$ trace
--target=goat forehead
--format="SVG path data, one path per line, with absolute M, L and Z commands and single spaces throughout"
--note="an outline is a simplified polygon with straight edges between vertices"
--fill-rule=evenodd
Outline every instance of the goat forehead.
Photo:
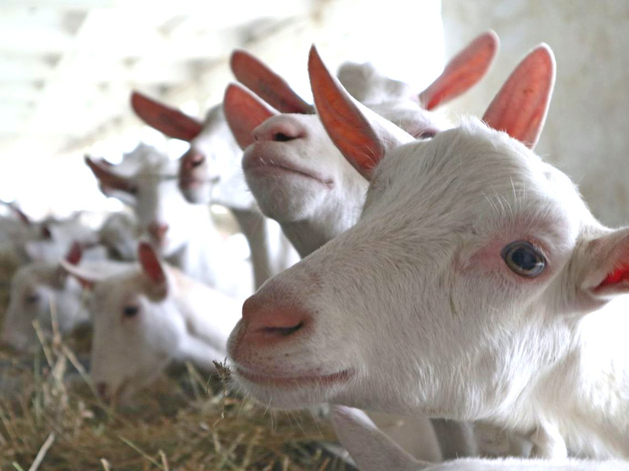
M 503 220 L 507 217 L 515 220 L 524 213 L 529 219 L 534 215 L 542 218 L 578 221 L 588 212 L 572 182 L 560 171 L 545 163 L 523 145 L 504 134 L 489 129 L 478 121 L 467 121 L 459 128 L 443 132 L 430 141 L 411 143 L 400 147 L 389 154 L 378 168 L 370 188 L 364 214 L 398 211 L 420 219 L 438 220 L 451 225 L 475 225 L 480 219 Z
M 96 283 L 92 298 L 95 304 L 101 307 L 111 307 L 110 303 L 115 303 L 120 300 L 136 294 L 141 294 L 143 290 L 143 278 L 142 273 L 138 270 L 132 270 L 101 281 Z

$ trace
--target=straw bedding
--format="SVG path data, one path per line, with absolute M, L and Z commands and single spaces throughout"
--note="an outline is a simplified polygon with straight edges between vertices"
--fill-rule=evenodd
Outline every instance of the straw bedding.
M 224 389 L 228 371 L 209 379 L 188 364 L 171 372 L 148 390 L 139 394 L 130 405 L 120 407 L 102 404 L 94 393 L 86 368 L 88 347 L 80 335 L 64 340 L 57 334 L 51 339 L 42 339 L 42 349 L 29 357 L 18 357 L 10 352 L 0 350 L 0 471 L 71 470 L 182 470 L 339 470 L 354 469 L 324 449 L 322 442 L 337 440 L 329 422 L 306 413 L 273 412 Z M 0 323 L 8 298 L 8 284 L 3 282 L 0 286 Z M 7 280 L 16 267 L 0 259 L 0 280 Z

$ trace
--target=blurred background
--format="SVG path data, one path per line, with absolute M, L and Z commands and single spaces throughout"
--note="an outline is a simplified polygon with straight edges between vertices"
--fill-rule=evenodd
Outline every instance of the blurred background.
M 79 209 L 94 213 L 124 209 L 119 201 L 102 195 L 82 158 L 86 152 L 116 162 L 141 141 L 167 151 L 175 159 L 185 152 L 188 143 L 167 138 L 138 121 L 129 107 L 129 93 L 135 89 L 175 106 L 191 115 L 202 117 L 209 107 L 220 102 L 226 84 L 232 79 L 226 62 L 234 47 L 249 49 L 281 74 L 306 98 L 310 99 L 306 69 L 307 50 L 314 41 L 328 64 L 335 68 L 344 60 L 371 61 L 385 74 L 412 84 L 419 92 L 439 74 L 445 61 L 483 30 L 492 28 L 499 34 L 502 44 L 500 55 L 488 78 L 446 110 L 454 120 L 465 113 L 480 115 L 518 60 L 534 45 L 546 41 L 556 53 L 559 74 L 547 124 L 537 151 L 576 180 L 595 214 L 606 224 L 619 225 L 629 221 L 628 151 L 629 75 L 629 2 L 622 0 L 474 0 L 386 0 L 276 0 L 268 1 L 242 0 L 229 2 L 180 0 L 173 2 L 138 0 L 3 0 L 0 6 L 0 200 L 16 202 L 30 217 L 66 216 Z

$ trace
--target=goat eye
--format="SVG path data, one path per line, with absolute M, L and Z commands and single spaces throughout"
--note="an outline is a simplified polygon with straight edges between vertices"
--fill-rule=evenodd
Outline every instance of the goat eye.
M 524 277 L 535 277 L 541 274 L 544 270 L 547 263 L 545 259 L 533 245 L 525 241 L 517 241 L 508 245 L 503 249 L 501 254 L 507 265 L 514 273 Z
M 123 309 L 123 313 L 124 317 L 129 317 L 129 318 L 133 317 L 138 314 L 139 310 L 140 309 L 136 306 L 125 306 Z
M 421 139 L 429 139 L 435 137 L 436 133 L 436 131 L 431 130 L 428 130 L 421 132 L 421 134 L 416 138 Z
M 29 294 L 25 296 L 25 302 L 29 304 L 33 304 L 39 301 L 40 297 L 39 294 L 33 293 L 34 294 Z

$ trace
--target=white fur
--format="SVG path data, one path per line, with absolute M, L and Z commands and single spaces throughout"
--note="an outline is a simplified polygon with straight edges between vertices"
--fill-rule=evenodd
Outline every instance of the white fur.
M 333 144 L 316 115 L 282 114 L 268 119 L 254 131 L 255 142 L 247 148 L 243 160 L 245 177 L 264 214 L 279 222 L 284 232 L 303 258 L 307 256 L 354 225 L 360 216 L 366 194 L 368 183 L 343 156 Z M 346 64 L 339 70 L 339 77 L 356 98 L 368 102 L 371 109 L 412 134 L 420 135 L 427 131 L 438 132 L 453 126 L 434 112 L 428 112 L 420 107 L 417 97 L 406 84 L 382 76 L 369 64 Z M 488 434 L 475 434 L 470 424 L 439 421 L 436 425 L 444 456 L 474 455 L 478 453 L 476 439 L 480 440 L 482 454 L 511 454 L 515 452 L 501 435 L 492 429 L 487 431 L 502 438 L 490 444 L 484 439 Z M 421 422 L 420 418 L 406 419 L 400 427 L 400 417 L 387 419 L 379 417 L 378 425 L 418 457 L 428 449 L 418 436 L 413 444 L 414 427 Z M 299 138 L 288 140 L 273 138 L 279 133 Z M 425 441 L 435 434 L 424 426 Z M 282 170 L 286 168 L 298 169 L 299 173 Z M 304 173 L 317 177 L 306 177 Z
M 361 212 L 368 185 L 367 181 L 352 167 L 333 144 L 316 115 L 282 114 L 268 119 L 254 131 L 255 143 L 247 148 L 243 161 L 246 180 L 262 211 L 265 215 L 279 222 L 285 234 L 303 258 L 355 224 Z M 352 65 L 352 70 L 366 70 L 367 79 L 360 83 L 351 82 L 352 77 L 344 77 L 353 85 L 352 90 L 358 97 L 373 99 L 368 105 L 372 110 L 411 133 L 419 135 L 426 131 L 439 131 L 452 127 L 449 123 L 434 113 L 428 112 L 421 108 L 416 95 L 379 94 L 377 99 L 364 92 L 389 79 L 378 74 L 370 64 Z M 286 141 L 272 138 L 278 133 L 300 137 Z M 287 166 L 301 172 L 282 171 Z M 304 173 L 317 178 L 304 177 Z
M 105 220 L 98 232 L 98 241 L 107 249 L 109 258 L 126 261 L 130 261 L 135 260 L 136 256 L 137 238 L 137 224 L 132 216 L 124 212 L 117 212 L 109 215 Z
M 77 241 L 87 246 L 91 246 L 97 242 L 97 233 L 82 223 L 79 214 L 65 219 L 47 218 L 40 221 L 23 220 L 9 217 L 0 218 L 0 243 L 4 248 L 16 254 L 22 263 L 35 262 L 43 262 L 54 263 L 65 254 L 73 242 Z M 99 259 L 104 258 L 104 252 L 96 249 L 86 251 L 86 258 Z
M 177 185 L 177 172 L 178 164 L 153 149 L 152 157 L 144 157 L 131 174 L 124 177 L 135 189 L 135 195 L 126 194 L 131 200 L 140 235 L 151 241 L 160 255 L 169 263 L 179 268 L 187 274 L 229 295 L 244 296 L 253 292 L 251 270 L 244 262 L 230 260 L 223 248 L 224 242 L 213 222 L 207 206 L 190 204 L 182 195 Z M 169 225 L 164 238 L 160 240 L 151 233 L 150 226 L 155 225 Z
M 220 105 L 209 109 L 202 132 L 190 142 L 190 152 L 198 152 L 204 156 L 203 163 L 187 174 L 180 184 L 184 196 L 192 203 L 210 203 L 222 205 L 231 209 L 250 246 L 256 287 L 260 287 L 269 277 L 279 273 L 299 260 L 298 255 L 278 229 L 276 223 L 265 218 L 261 215 L 255 200 L 244 179 L 241 165 L 242 151 L 235 141 L 227 125 Z
M 393 469 L 400 471 L 448 471 L 452 470 L 465 471 L 492 471 L 497 470 L 520 471 L 540 471 L 545 470 L 568 471 L 614 471 L 629 470 L 629 462 L 617 461 L 555 460 L 491 459 L 459 459 L 435 465 L 431 463 L 418 461 L 402 450 L 377 428 L 365 414 L 358 410 L 346 407 L 336 406 L 333 410 L 334 423 L 341 442 L 347 449 L 358 465 L 361 471 L 379 471 Z
M 99 388 L 107 397 L 125 399 L 138 389 L 154 380 L 167 365 L 174 361 L 190 361 L 205 370 L 213 370 L 212 360 L 223 361 L 226 355 L 226 341 L 230 331 L 240 317 L 241 303 L 186 276 L 176 269 L 163 265 L 166 277 L 165 286 L 156 286 L 139 267 L 130 268 L 124 273 L 95 282 L 89 308 L 94 314 L 94 333 L 92 351 L 92 378 Z M 124 317 L 124 307 L 137 307 L 138 311 L 133 317 Z
M 522 144 L 472 119 L 455 129 L 442 132 L 430 141 L 409 143 L 389 151 L 375 172 L 360 221 L 303 261 L 268 282 L 249 302 L 272 309 L 297 309 L 308 314 L 301 332 L 254 354 L 240 340 L 246 332 L 248 320 L 241 320 L 230 338 L 230 353 L 238 370 L 269 375 L 266 385 L 240 378 L 242 385 L 262 402 L 281 407 L 296 407 L 324 401 L 405 414 L 419 413 L 458 420 L 480 420 L 532 437 L 538 456 L 562 455 L 567 451 L 593 457 L 629 457 L 629 344 L 624 337 L 629 326 L 624 296 L 608 303 L 592 290 L 620 260 L 610 259 L 615 236 L 618 245 L 628 233 L 604 228 L 591 215 L 571 181 L 563 173 L 545 163 Z M 511 273 L 499 254 L 504 246 L 517 240 L 531 240 L 542 247 L 549 264 L 544 274 L 529 281 Z M 290 387 L 273 385 L 272 377 L 322 376 L 341 372 L 343 381 Z
M 63 270 L 58 263 L 36 262 L 21 267 L 13 277 L 11 281 L 10 302 L 4 320 L 0 341 L 19 351 L 24 351 L 40 346 L 32 323 L 37 320 L 44 334 L 52 333 L 52 323 L 51 310 L 55 312 L 60 333 L 69 332 L 77 326 L 90 321 L 88 312 L 85 308 L 83 290 L 80 284 Z M 115 273 L 124 267 L 114 262 L 99 261 L 85 261 L 81 266 L 103 273 Z
M 98 245 L 99 241 L 97 231 L 87 226 L 81 222 L 80 214 L 72 217 L 63 219 L 54 219 L 44 220 L 41 224 L 45 226 L 51 236 L 22 242 L 23 250 L 27 255 L 29 261 L 38 262 L 55 263 L 65 255 L 75 241 L 84 246 L 83 255 L 83 260 L 104 260 L 106 257 L 106 250 Z

